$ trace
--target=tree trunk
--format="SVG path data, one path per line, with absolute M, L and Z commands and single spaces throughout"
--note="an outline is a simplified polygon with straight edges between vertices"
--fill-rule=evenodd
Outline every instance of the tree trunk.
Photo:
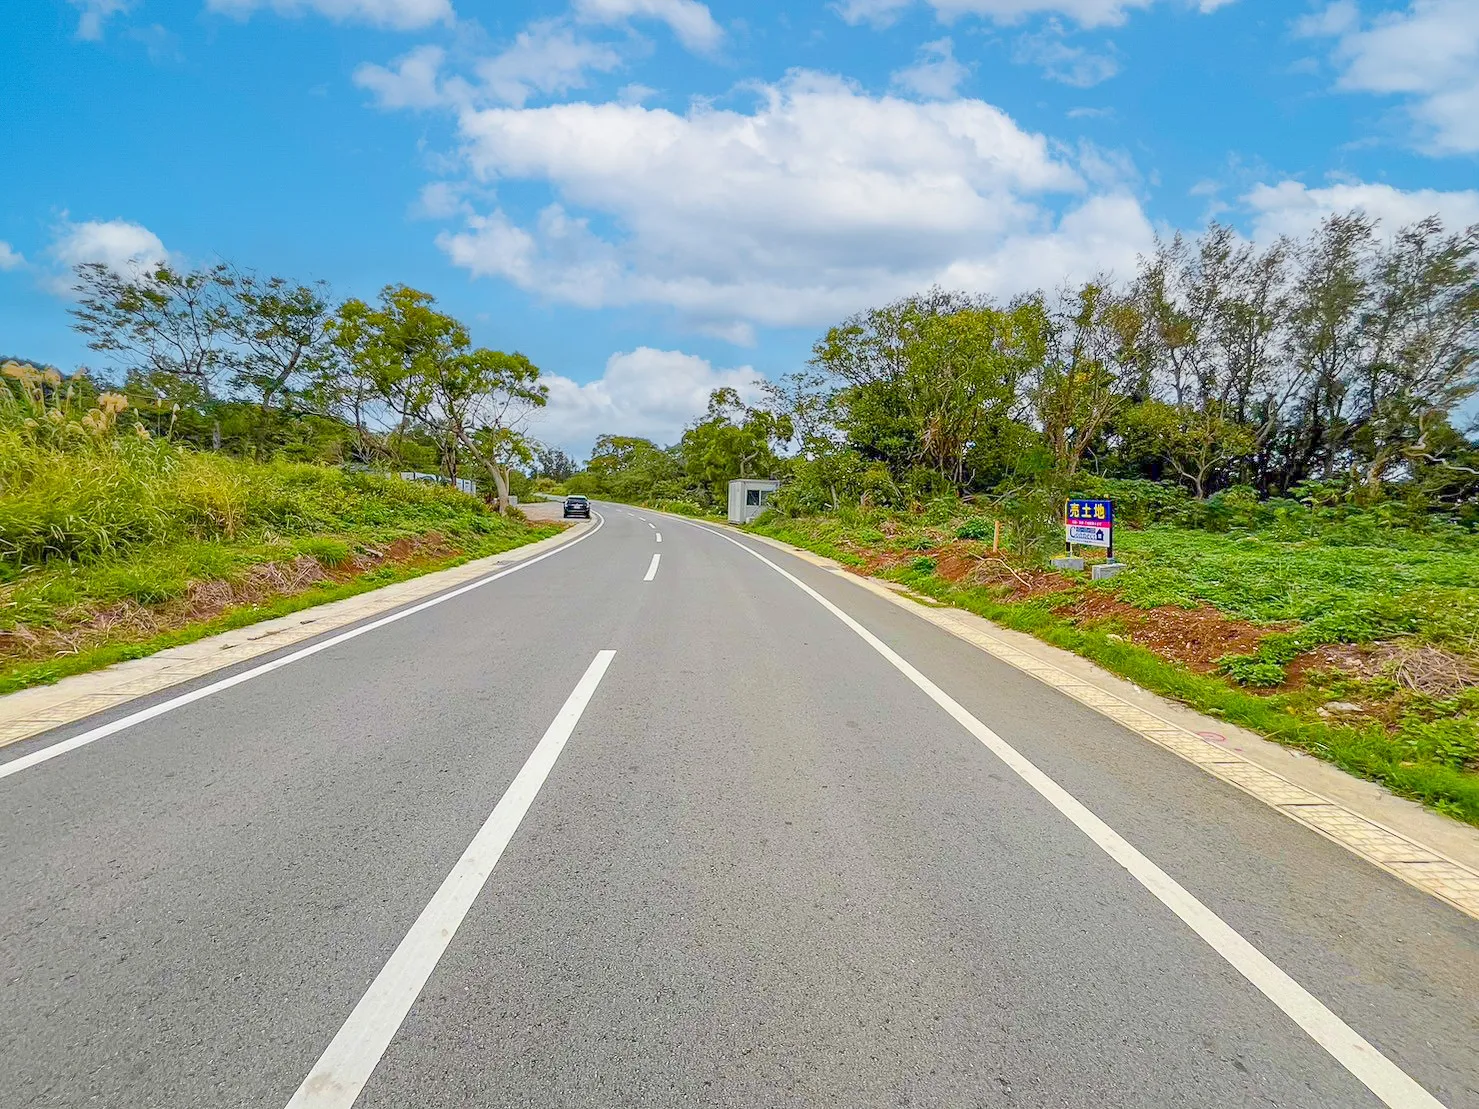
M 500 514 L 507 515 L 509 508 L 509 468 L 490 463 L 489 468 L 494 480 L 497 492 L 498 508 Z

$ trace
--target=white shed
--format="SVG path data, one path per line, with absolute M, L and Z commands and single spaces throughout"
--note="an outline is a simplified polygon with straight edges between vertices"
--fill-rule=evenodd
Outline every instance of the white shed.
M 768 479 L 736 479 L 728 483 L 728 521 L 735 524 L 744 524 L 758 516 L 768 502 L 770 497 L 779 486 L 779 481 Z

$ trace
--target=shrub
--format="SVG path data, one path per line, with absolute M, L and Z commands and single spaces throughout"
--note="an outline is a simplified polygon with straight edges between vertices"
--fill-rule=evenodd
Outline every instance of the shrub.
M 1269 660 L 1256 655 L 1225 656 L 1218 664 L 1218 670 L 1241 685 L 1267 688 L 1280 685 L 1286 678 L 1285 668 L 1281 663 Z
M 326 568 L 336 568 L 347 564 L 352 559 L 352 552 L 349 545 L 342 541 L 327 537 L 308 537 L 297 541 L 294 545 L 296 550 L 313 558 Z

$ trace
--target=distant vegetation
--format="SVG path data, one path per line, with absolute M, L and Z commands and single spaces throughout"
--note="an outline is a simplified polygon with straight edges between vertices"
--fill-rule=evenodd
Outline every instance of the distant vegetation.
M 1475 334 L 1479 311 L 1479 227 L 1449 235 L 1434 218 L 1403 229 L 1385 242 L 1367 218 L 1355 214 L 1331 217 L 1305 240 L 1254 247 L 1216 224 L 1199 239 L 1163 242 L 1129 281 L 1095 280 L 1051 295 L 1027 291 L 1005 303 L 937 289 L 850 317 L 817 340 L 809 367 L 768 386 L 763 402 L 748 406 L 726 389 L 673 448 L 621 436 L 604 436 L 577 484 L 589 492 L 717 505 L 728 478 L 753 475 L 783 478 L 778 512 L 827 512 L 849 504 L 905 508 L 942 496 L 969 496 L 1015 521 L 1014 544 L 1044 549 L 1054 531 L 1059 501 L 1107 479 L 1146 479 L 1201 503 L 1225 489 L 1262 500 L 1374 507 L 1479 523 L 1479 441 L 1459 413 L 1479 388 Z
M 1332 217 L 1306 239 L 1255 247 L 1215 224 L 1200 239 L 1163 242 L 1128 281 L 1096 280 L 1049 295 L 1028 291 L 1004 303 L 938 289 L 861 313 L 826 330 L 807 368 L 768 386 L 757 405 L 724 390 L 674 446 L 606 436 L 570 489 L 695 512 L 722 510 L 724 482 L 739 475 L 779 477 L 782 486 L 756 528 L 1083 653 L 1150 687 L 1304 749 L 1479 824 L 1479 440 L 1470 406 L 1479 388 L 1479 228 L 1451 234 L 1429 219 L 1382 239 L 1371 222 L 1356 214 Z M 1127 571 L 1102 584 L 1048 570 L 1045 556 L 1062 549 L 1061 506 L 1070 495 L 1113 498 Z

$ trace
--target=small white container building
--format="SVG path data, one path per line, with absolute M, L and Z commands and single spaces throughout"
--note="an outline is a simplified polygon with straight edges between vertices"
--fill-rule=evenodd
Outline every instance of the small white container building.
M 728 483 L 728 519 L 730 523 L 745 524 L 760 514 L 768 502 L 770 497 L 779 487 L 779 481 L 768 479 L 736 479 Z

